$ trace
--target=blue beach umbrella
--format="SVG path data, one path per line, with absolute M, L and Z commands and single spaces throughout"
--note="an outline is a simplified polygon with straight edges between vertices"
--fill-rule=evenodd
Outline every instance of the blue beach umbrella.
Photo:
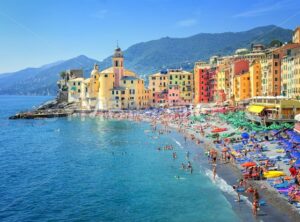
M 297 159 L 295 163 L 294 164 L 295 167 L 300 167 L 300 159 Z
M 300 159 L 300 152 L 293 152 L 292 155 L 294 158 Z
M 241 134 L 241 137 L 244 139 L 249 139 L 249 134 L 246 132 L 245 132 Z
M 293 142 L 300 143 L 300 137 L 298 136 L 294 136 L 292 139 Z

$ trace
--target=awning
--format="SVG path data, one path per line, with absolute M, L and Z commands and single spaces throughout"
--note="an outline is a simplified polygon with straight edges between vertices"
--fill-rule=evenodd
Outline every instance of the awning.
M 266 107 L 262 106 L 255 105 L 251 105 L 248 107 L 248 111 L 254 113 L 261 113 L 264 109 Z

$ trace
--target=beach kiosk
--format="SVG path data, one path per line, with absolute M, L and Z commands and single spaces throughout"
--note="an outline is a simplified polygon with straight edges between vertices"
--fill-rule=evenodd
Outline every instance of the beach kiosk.
M 246 118 L 251 121 L 265 125 L 269 125 L 273 123 L 291 122 L 295 122 L 295 116 L 300 113 L 300 101 L 281 96 L 275 97 L 268 96 L 266 97 L 256 97 L 252 98 L 250 104 L 246 110 Z

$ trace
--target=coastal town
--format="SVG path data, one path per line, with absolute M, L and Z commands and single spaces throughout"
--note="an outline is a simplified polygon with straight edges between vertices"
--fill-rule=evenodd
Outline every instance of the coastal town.
M 188 106 L 204 110 L 213 109 L 212 104 L 217 107 L 232 107 L 247 108 L 247 118 L 251 121 L 266 125 L 273 122 L 294 122 L 295 116 L 300 113 L 300 27 L 296 27 L 290 43 L 282 43 L 274 40 L 271 45 L 267 47 L 261 44 L 252 44 L 250 49 L 236 49 L 235 54 L 226 56 L 212 56 L 208 62 L 197 61 L 194 66 L 194 70 L 190 72 L 181 68 L 169 68 L 149 75 L 147 80 L 141 78 L 134 72 L 124 68 L 125 64 L 123 53 L 121 49 L 117 47 L 112 57 L 112 66 L 101 71 L 99 66 L 95 64 L 89 78 L 84 78 L 83 70 L 66 70 L 61 73 L 61 78 L 58 82 L 59 91 L 58 96 L 60 101 L 71 103 L 81 112 L 116 110 L 138 110 L 151 108 L 167 108 Z
M 292 42 L 286 43 L 274 42 L 272 46 L 267 47 L 261 44 L 253 44 L 250 49 L 237 49 L 234 55 L 222 56 L 212 56 L 208 62 L 196 61 L 192 72 L 180 68 L 166 69 L 150 75 L 146 81 L 133 72 L 124 68 L 124 58 L 122 50 L 117 46 L 112 58 L 112 67 L 102 70 L 95 64 L 89 78 L 83 78 L 83 70 L 67 70 L 61 74 L 62 79 L 58 81 L 59 92 L 58 99 L 69 104 L 75 104 L 75 115 L 92 113 L 105 119 L 144 121 L 151 123 L 153 133 L 166 134 L 174 129 L 183 134 L 185 140 L 190 140 L 201 146 L 204 150 L 212 167 L 210 175 L 215 182 L 218 178 L 218 173 L 225 163 L 233 164 L 238 170 L 238 182 L 232 185 L 232 192 L 237 193 L 237 202 L 251 200 L 252 214 L 256 216 L 268 211 L 265 206 L 269 204 L 274 205 L 281 203 L 277 207 L 282 212 L 288 213 L 293 220 L 299 219 L 300 195 L 299 183 L 300 179 L 300 152 L 298 148 L 300 140 L 300 124 L 300 86 L 300 26 L 294 30 Z M 174 160 L 178 157 L 172 145 L 167 144 L 163 147 L 158 147 L 159 151 L 171 151 Z M 193 161 L 181 164 L 181 169 L 193 173 Z M 285 199 L 290 206 L 282 203 Z M 190 155 L 187 151 L 187 161 Z
M 182 134 L 185 140 L 199 145 L 207 157 L 212 170 L 206 174 L 216 183 L 222 176 L 219 172 L 223 170 L 232 171 L 233 168 L 239 172 L 234 175 L 239 179 L 228 192 L 233 193 L 236 197 L 236 202 L 249 201 L 254 217 L 270 211 L 268 204 L 273 206 L 293 221 L 299 220 L 300 196 L 300 133 L 300 26 L 294 30 L 292 42 L 282 43 L 276 41 L 267 47 L 261 44 L 253 44 L 250 49 L 237 49 L 234 55 L 222 56 L 212 56 L 208 62 L 198 61 L 194 64 L 194 71 L 189 71 L 177 68 L 163 70 L 149 75 L 147 81 L 141 78 L 134 72 L 124 68 L 124 56 L 122 50 L 117 46 L 112 57 L 112 66 L 101 71 L 99 66 L 95 64 L 89 78 L 84 78 L 84 71 L 79 69 L 65 70 L 60 74 L 61 78 L 58 82 L 58 96 L 55 104 L 47 103 L 33 112 L 18 114 L 11 119 L 26 118 L 61 117 L 67 116 L 74 117 L 96 116 L 104 119 L 140 121 L 151 123 L 151 138 L 155 139 L 174 130 Z M 187 151 L 186 156 L 187 163 L 183 163 L 179 166 L 182 170 L 192 174 L 195 161 L 192 161 L 192 155 Z M 172 152 L 172 157 L 175 161 L 178 156 L 172 144 L 166 144 L 156 149 L 160 152 Z M 181 179 L 178 174 L 175 179 Z

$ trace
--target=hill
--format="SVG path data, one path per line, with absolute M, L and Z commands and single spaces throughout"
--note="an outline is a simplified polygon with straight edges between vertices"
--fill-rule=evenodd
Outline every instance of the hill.
M 91 59 L 85 56 L 81 55 L 81 56 L 76 57 L 69 60 L 56 62 L 54 63 L 48 64 L 38 68 L 29 68 L 16 72 L 12 73 L 8 73 L 0 75 L 0 94 L 10 95 L 14 94 L 21 95 L 56 95 L 57 89 L 56 83 L 59 78 L 59 73 L 64 70 L 71 69 L 82 68 L 86 76 L 90 72 L 94 64 L 99 62 L 93 59 Z
M 173 38 L 167 37 L 156 40 L 135 44 L 124 51 L 125 61 L 125 67 L 132 70 L 141 75 L 147 75 L 166 68 L 176 68 L 181 67 L 185 69 L 192 69 L 194 62 L 198 60 L 206 60 L 213 55 L 227 55 L 232 54 L 237 48 L 250 48 L 252 43 L 261 43 L 267 45 L 275 39 L 285 42 L 290 41 L 292 36 L 292 30 L 286 29 L 272 25 L 268 26 L 258 27 L 247 31 L 239 32 L 213 33 L 201 33 L 190 37 L 182 38 Z M 69 60 L 54 63 L 37 68 L 30 68 L 13 73 L 0 75 L 0 94 L 42 95 L 56 95 L 56 82 L 59 77 L 59 72 L 66 69 L 75 68 L 83 68 L 87 76 L 96 61 L 102 69 L 111 66 L 111 57 L 108 57 L 101 62 L 89 58 L 85 56 L 79 56 Z

